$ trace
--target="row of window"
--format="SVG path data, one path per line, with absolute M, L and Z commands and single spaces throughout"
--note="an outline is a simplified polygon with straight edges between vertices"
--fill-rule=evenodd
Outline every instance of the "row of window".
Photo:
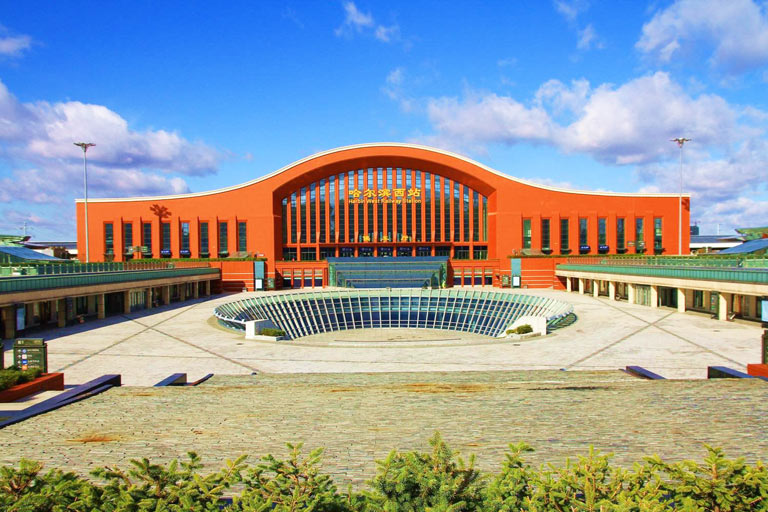
M 299 255 L 301 261 L 310 261 L 323 260 L 334 257 L 408 257 L 443 256 L 459 260 L 484 260 L 488 258 L 488 246 L 438 246 L 396 247 L 387 246 L 373 247 L 368 246 L 352 247 L 340 247 L 302 247 L 298 252 L 296 247 L 283 247 L 283 261 L 296 261 Z
M 153 224 L 149 222 L 141 222 L 140 243 L 135 245 L 133 226 L 133 222 L 124 222 L 122 226 L 124 255 L 129 258 L 136 252 L 141 252 L 143 256 L 148 257 L 152 255 L 153 249 Z M 159 229 L 159 240 L 160 256 L 169 257 L 173 255 L 171 244 L 171 222 L 161 222 Z M 199 253 L 201 257 L 210 257 L 209 230 L 209 222 L 202 221 L 196 224 L 198 229 Z M 189 257 L 191 253 L 190 239 L 191 227 L 191 222 L 180 222 L 180 231 L 179 250 L 178 257 Z M 220 220 L 217 224 L 217 239 L 218 255 L 228 255 L 229 222 Z M 237 221 L 236 226 L 237 231 L 236 248 L 237 252 L 248 252 L 247 221 Z M 104 253 L 109 256 L 114 254 L 114 224 L 109 222 L 104 224 Z
M 644 217 L 635 217 L 634 241 L 627 240 L 626 225 L 626 219 L 620 216 L 616 220 L 615 231 L 616 237 L 615 241 L 617 252 L 627 251 L 627 245 L 634 246 L 637 252 L 645 250 Z M 597 235 L 598 251 L 608 252 L 609 248 L 609 241 L 607 237 L 607 218 L 597 218 Z M 560 252 L 566 252 L 571 250 L 570 231 L 570 219 L 563 217 L 560 221 Z M 589 218 L 578 218 L 579 249 L 583 251 L 589 251 Z M 541 250 L 551 250 L 551 220 L 546 218 L 540 220 Z M 532 249 L 533 228 L 531 219 L 523 219 L 522 238 L 522 249 Z M 654 221 L 654 250 L 659 251 L 663 249 L 662 228 L 662 218 L 656 217 Z
M 283 245 L 349 242 L 453 242 L 487 241 L 487 198 L 471 188 L 433 173 L 413 169 L 391 168 L 370 168 L 349 171 L 328 177 L 295 191 L 281 200 Z

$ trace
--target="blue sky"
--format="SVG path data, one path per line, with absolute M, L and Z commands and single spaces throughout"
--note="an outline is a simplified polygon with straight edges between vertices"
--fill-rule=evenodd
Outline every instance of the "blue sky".
M 679 149 L 668 139 L 682 135 L 694 140 L 685 146 L 685 191 L 692 193 L 693 218 L 705 233 L 728 232 L 735 226 L 768 225 L 768 4 L 762 0 L 592 1 L 587 0 L 455 2 L 291 1 L 172 2 L 12 2 L 0 9 L 0 233 L 17 233 L 26 221 L 35 239 L 74 239 L 74 198 L 82 196 L 82 152 L 71 142 L 85 140 L 98 144 L 89 151 L 89 193 L 93 198 L 205 191 L 250 180 L 318 151 L 355 143 L 383 141 L 416 142 L 459 152 L 511 175 L 548 184 L 591 190 L 677 192 L 679 188 Z

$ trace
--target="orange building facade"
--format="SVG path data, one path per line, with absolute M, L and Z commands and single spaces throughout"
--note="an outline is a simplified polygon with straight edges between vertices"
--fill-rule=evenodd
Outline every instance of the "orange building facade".
M 273 173 L 244 184 L 212 191 L 171 196 L 88 200 L 89 256 L 91 261 L 148 258 L 224 258 L 251 255 L 266 258 L 266 278 L 272 286 L 324 286 L 327 282 L 327 257 L 370 257 L 447 256 L 455 284 L 499 285 L 502 276 L 510 274 L 510 259 L 534 255 L 617 254 L 621 253 L 678 254 L 678 194 L 624 194 L 564 190 L 515 179 L 465 157 L 432 148 L 407 144 L 383 143 L 343 147 L 310 156 Z M 523 264 L 523 273 L 531 266 L 532 287 L 546 286 L 552 263 Z M 85 213 L 83 200 L 77 200 L 78 254 L 85 255 Z M 682 226 L 682 253 L 688 253 L 689 198 L 683 195 Z M 245 269 L 229 288 L 253 288 Z M 222 268 L 227 283 L 226 263 Z

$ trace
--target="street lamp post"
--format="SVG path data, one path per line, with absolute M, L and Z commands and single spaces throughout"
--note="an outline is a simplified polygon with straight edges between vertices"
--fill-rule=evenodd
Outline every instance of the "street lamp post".
M 683 230 L 682 221 L 682 206 L 683 184 L 683 147 L 685 143 L 691 141 L 691 139 L 682 137 L 678 137 L 670 140 L 676 142 L 680 149 L 680 185 L 679 202 L 678 236 L 678 254 L 682 256 L 682 234 Z
M 87 182 L 87 158 L 86 154 L 89 147 L 95 146 L 95 143 L 75 142 L 74 145 L 79 146 L 83 151 L 84 175 L 84 203 L 85 225 L 85 262 L 89 263 L 89 244 L 88 221 L 88 205 Z

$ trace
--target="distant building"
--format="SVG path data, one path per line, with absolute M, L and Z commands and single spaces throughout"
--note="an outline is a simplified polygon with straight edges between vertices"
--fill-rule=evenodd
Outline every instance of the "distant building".
M 715 253 L 740 245 L 744 242 L 744 237 L 739 235 L 695 235 L 691 234 L 690 249 L 693 254 L 707 253 Z

